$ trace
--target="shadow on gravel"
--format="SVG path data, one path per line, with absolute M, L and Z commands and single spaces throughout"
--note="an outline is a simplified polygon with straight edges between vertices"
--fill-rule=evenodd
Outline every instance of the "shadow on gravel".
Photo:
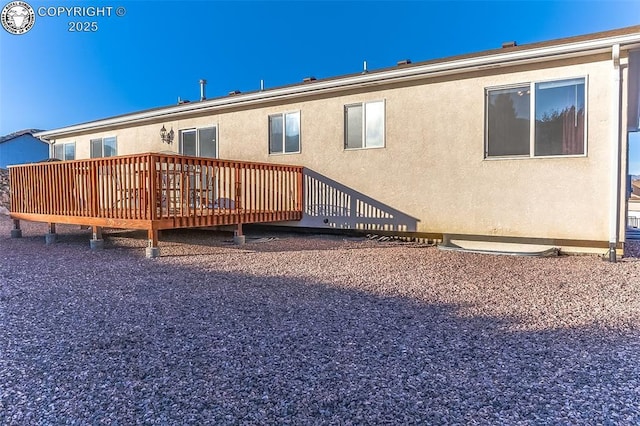
M 239 246 L 233 244 L 233 232 L 195 228 L 191 229 L 161 230 L 159 247 L 163 257 L 193 256 L 189 253 L 185 254 L 172 249 L 172 247 L 182 245 L 198 246 L 203 248 L 195 253 L 199 255 L 210 254 L 215 254 L 217 250 L 203 250 L 207 248 L 231 248 L 247 252 L 276 252 L 318 250 L 336 250 L 336 244 L 346 244 L 364 241 L 365 237 L 353 237 L 329 235 L 319 235 L 255 231 L 246 235 L 246 244 Z M 105 242 L 104 249 L 133 250 L 141 250 L 141 255 L 144 256 L 144 249 L 147 244 L 147 231 L 140 230 L 104 229 L 103 237 Z M 76 226 L 66 226 L 62 228 L 58 224 L 57 243 L 79 244 L 83 247 L 88 247 L 91 234 L 90 229 L 81 229 Z M 42 228 L 41 235 L 25 234 L 24 240 L 43 241 L 46 228 L 44 224 L 37 224 Z M 280 243 L 283 239 L 292 243 L 285 249 Z M 310 246 L 306 243 L 311 239 L 315 243 Z M 277 243 L 273 247 L 272 242 Z
M 112 250 L 88 255 L 85 247 L 58 247 L 57 259 L 30 256 L 7 247 L 19 247 L 0 240 L 3 261 L 0 266 L 0 424 L 106 424 L 123 423 L 200 424 L 446 424 L 450 423 L 631 424 L 640 422 L 640 335 L 595 327 L 534 332 L 509 332 L 513 318 L 461 317 L 457 305 L 425 304 L 403 297 L 383 297 L 321 283 L 275 276 L 266 271 L 262 276 L 207 271 L 203 269 L 132 258 L 131 253 Z
M 336 250 L 336 244 L 347 245 L 351 242 L 362 242 L 367 238 L 325 234 L 294 233 L 290 232 L 264 231 L 259 229 L 254 229 L 245 234 L 246 244 L 239 246 L 233 244 L 233 232 L 205 229 L 177 229 L 162 231 L 160 241 L 161 255 L 172 256 L 180 256 L 168 250 L 161 250 L 167 243 L 186 244 L 208 247 L 230 247 L 243 251 L 262 252 L 276 252 L 322 250 Z M 284 248 L 281 243 L 285 239 L 289 244 Z M 138 234 L 137 238 L 145 239 L 145 235 Z M 307 243 L 312 240 L 312 245 Z
M 160 246 L 167 242 L 182 243 L 186 243 L 205 246 L 214 246 L 219 245 L 225 240 L 232 240 L 233 233 L 200 229 L 195 229 L 177 229 L 160 231 Z M 141 230 L 123 230 L 109 229 L 104 234 L 104 238 L 119 238 L 135 240 L 140 240 L 142 247 L 146 246 L 147 236 L 147 231 Z
M 448 304 L 428 304 L 404 297 L 386 297 L 320 282 L 278 276 L 277 271 L 266 270 L 259 275 L 213 271 L 202 261 L 198 267 L 145 259 L 136 242 L 100 252 L 88 251 L 88 231 L 70 227 L 61 229 L 61 244 L 46 248 L 38 227 L 27 231 L 22 241 L 0 237 L 0 424 L 99 424 L 132 423 L 184 424 L 519 424 L 640 424 L 640 333 L 630 326 L 626 332 L 596 326 L 531 332 L 513 331 L 516 318 L 467 317 L 460 314 L 467 306 Z

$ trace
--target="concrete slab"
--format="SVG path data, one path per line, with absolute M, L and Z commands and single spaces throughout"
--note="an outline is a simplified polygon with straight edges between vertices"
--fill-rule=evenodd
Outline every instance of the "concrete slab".
M 442 244 L 438 246 L 440 249 L 491 254 L 530 256 L 557 256 L 559 252 L 558 248 L 552 246 L 510 243 L 458 240 L 450 240 L 448 244 Z

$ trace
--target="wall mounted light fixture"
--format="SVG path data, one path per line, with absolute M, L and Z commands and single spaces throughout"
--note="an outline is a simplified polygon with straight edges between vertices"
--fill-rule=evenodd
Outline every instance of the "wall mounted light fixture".
M 167 131 L 164 125 L 163 125 L 160 131 L 160 136 L 163 143 L 172 144 L 174 137 L 174 132 L 172 128 L 171 129 L 171 130 L 167 132 Z

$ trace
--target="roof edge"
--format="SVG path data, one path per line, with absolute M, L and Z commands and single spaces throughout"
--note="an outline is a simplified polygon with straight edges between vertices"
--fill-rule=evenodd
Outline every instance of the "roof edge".
M 34 135 L 44 132 L 43 130 L 39 129 L 23 129 L 0 137 L 0 143 L 3 143 L 16 138 L 26 135 L 30 135 L 36 137 L 38 137 Z

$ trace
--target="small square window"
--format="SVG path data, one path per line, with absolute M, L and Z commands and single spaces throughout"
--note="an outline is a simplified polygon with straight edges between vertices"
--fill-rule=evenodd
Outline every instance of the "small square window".
M 117 156 L 117 137 L 107 137 L 105 138 L 91 139 L 90 144 L 90 158 L 96 158 Z
M 300 152 L 300 111 L 295 112 L 271 115 L 269 117 L 269 154 L 295 153 Z
M 345 106 L 345 149 L 370 148 L 384 147 L 385 141 L 385 105 L 384 100 L 364 103 Z
M 58 143 L 54 144 L 53 149 L 54 150 L 53 157 L 54 158 L 65 161 L 70 160 L 75 160 L 75 142 L 69 143 Z
M 218 151 L 217 142 L 217 126 L 203 128 L 186 130 L 182 130 L 180 133 L 180 152 L 182 155 L 212 158 L 217 158 Z

